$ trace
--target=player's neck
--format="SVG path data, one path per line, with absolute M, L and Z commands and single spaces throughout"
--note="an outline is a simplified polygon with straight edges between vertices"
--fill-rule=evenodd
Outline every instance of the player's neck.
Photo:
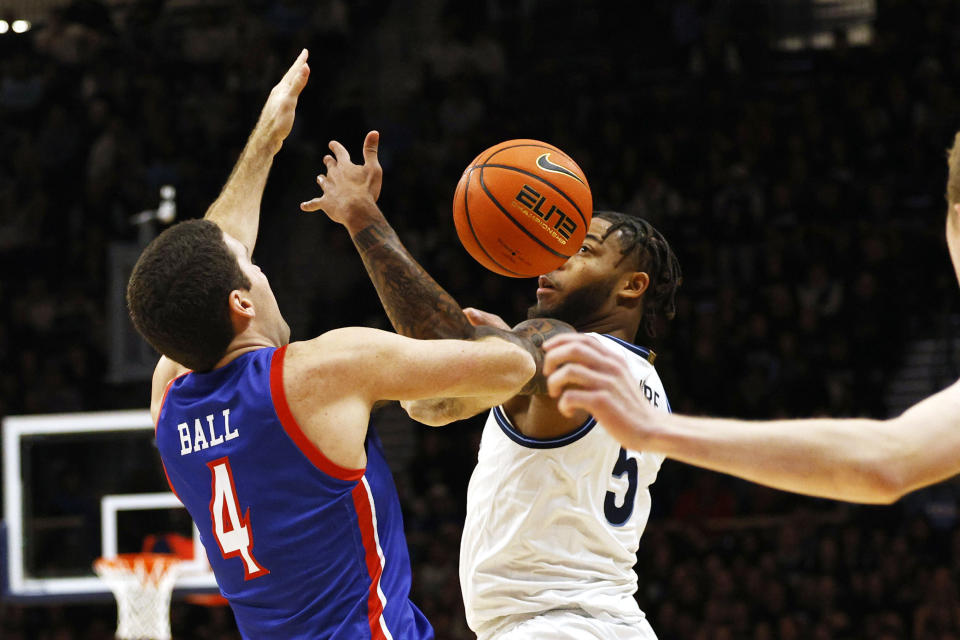
M 224 355 L 214 368 L 219 368 L 228 364 L 240 356 L 254 350 L 269 347 L 275 347 L 280 346 L 259 332 L 249 330 L 234 337 L 229 345 Z
M 615 313 L 588 319 L 584 322 L 577 325 L 577 330 L 584 333 L 589 332 L 611 335 L 626 341 L 632 343 L 636 336 L 639 328 L 639 318 L 635 321 L 629 321 L 620 314 Z

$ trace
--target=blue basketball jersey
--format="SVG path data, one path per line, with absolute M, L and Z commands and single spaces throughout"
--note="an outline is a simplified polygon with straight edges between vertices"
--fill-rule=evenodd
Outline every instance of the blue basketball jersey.
M 368 434 L 366 469 L 345 469 L 332 462 L 306 438 L 290 412 L 283 387 L 283 349 L 261 348 L 243 355 L 223 367 L 207 373 L 189 373 L 170 382 L 158 417 L 156 440 L 170 484 L 195 521 L 222 594 L 228 599 L 244 638 L 416 640 L 433 638 L 432 628 L 409 598 L 411 574 L 398 496 L 378 439 Z

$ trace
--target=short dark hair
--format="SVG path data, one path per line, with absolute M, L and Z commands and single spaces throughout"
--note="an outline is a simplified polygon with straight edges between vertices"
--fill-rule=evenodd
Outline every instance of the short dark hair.
M 624 258 L 634 257 L 633 265 L 635 269 L 646 272 L 650 278 L 648 289 L 644 295 L 643 314 L 641 325 L 647 336 L 654 338 L 657 334 L 656 326 L 659 319 L 673 320 L 676 313 L 676 292 L 682 281 L 682 275 L 678 259 L 664 236 L 647 221 L 641 218 L 614 211 L 595 211 L 593 216 L 612 222 L 602 237 L 602 241 L 619 231 L 620 235 L 621 252 Z
M 229 312 L 228 296 L 232 290 L 251 288 L 250 281 L 240 268 L 236 256 L 227 246 L 221 228 L 207 220 L 188 220 L 172 226 L 156 237 L 143 251 L 134 267 L 127 285 L 126 296 L 130 316 L 138 332 L 160 353 L 195 371 L 209 371 L 222 358 L 235 335 Z

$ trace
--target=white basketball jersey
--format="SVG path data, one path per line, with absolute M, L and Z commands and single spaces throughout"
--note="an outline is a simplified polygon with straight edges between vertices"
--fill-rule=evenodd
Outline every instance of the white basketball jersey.
M 591 418 L 570 434 L 549 441 L 526 437 L 513 427 L 499 406 L 490 411 L 482 436 L 477 465 L 470 480 L 460 558 L 460 576 L 468 625 L 483 638 L 528 618 L 552 610 L 578 610 L 598 618 L 638 624 L 645 618 L 633 596 L 637 589 L 636 554 L 650 511 L 649 485 L 653 483 L 664 458 L 658 454 L 625 450 Z M 647 350 L 607 335 L 589 334 L 609 350 L 626 356 L 632 374 L 650 402 L 664 411 L 670 411 L 666 396 Z

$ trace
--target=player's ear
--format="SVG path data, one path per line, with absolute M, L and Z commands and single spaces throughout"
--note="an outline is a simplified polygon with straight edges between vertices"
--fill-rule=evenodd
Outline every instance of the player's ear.
M 255 317 L 256 313 L 253 301 L 249 294 L 251 292 L 241 289 L 236 289 L 231 291 L 228 298 L 228 302 L 230 315 L 234 328 L 237 333 L 241 332 Z
M 621 286 L 617 296 L 622 300 L 627 301 L 639 300 L 647 290 L 650 280 L 649 275 L 645 272 L 627 272 L 621 280 Z

